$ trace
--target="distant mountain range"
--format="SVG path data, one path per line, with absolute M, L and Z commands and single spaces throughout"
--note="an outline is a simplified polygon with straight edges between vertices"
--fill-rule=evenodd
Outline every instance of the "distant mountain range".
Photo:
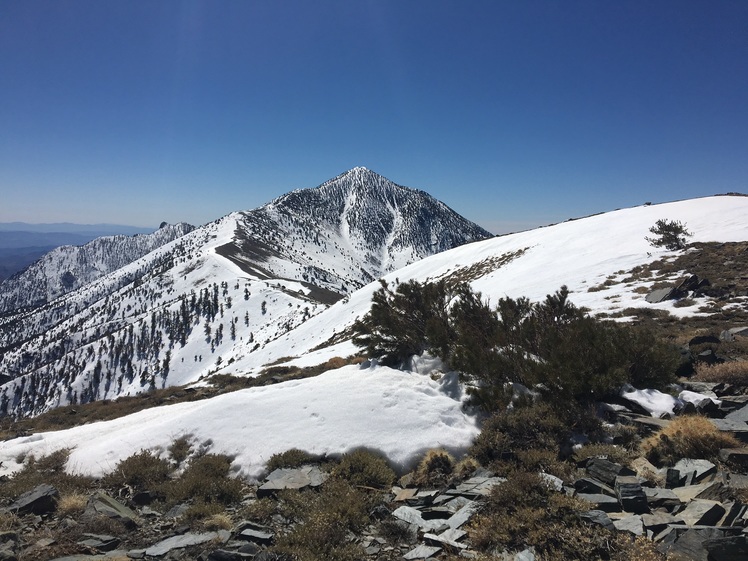
M 491 236 L 489 232 L 462 217 L 425 192 L 400 186 L 365 168 L 353 168 L 316 188 L 296 190 L 256 209 L 231 214 L 197 229 L 187 225 L 167 226 L 150 235 L 104 237 L 77 248 L 61 247 L 47 254 L 34 265 L 0 284 L 0 373 L 7 381 L 0 396 L 0 414 L 30 415 L 61 404 L 87 402 L 195 380 L 218 371 L 262 349 L 373 280 L 436 253 Z
M 89 225 L 65 223 L 41 224 L 33 224 L 21 222 L 11 222 L 9 223 L 0 223 L 0 282 L 23 269 L 54 248 L 64 245 L 81 245 L 99 237 L 114 235 L 132 235 L 152 232 L 152 229 L 129 226 L 104 224 Z

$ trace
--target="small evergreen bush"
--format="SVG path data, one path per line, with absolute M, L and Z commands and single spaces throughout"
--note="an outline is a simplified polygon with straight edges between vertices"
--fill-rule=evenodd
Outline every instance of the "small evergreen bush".
M 693 235 L 687 230 L 685 225 L 679 221 L 673 220 L 660 219 L 648 230 L 656 237 L 646 237 L 645 239 L 652 245 L 656 247 L 663 247 L 672 251 L 684 249 L 686 245 L 687 238 Z
M 423 486 L 438 487 L 446 485 L 452 477 L 455 464 L 454 459 L 449 453 L 444 450 L 438 449 L 432 449 L 426 453 L 419 463 L 415 471 L 413 479 L 413 483 L 419 486 Z

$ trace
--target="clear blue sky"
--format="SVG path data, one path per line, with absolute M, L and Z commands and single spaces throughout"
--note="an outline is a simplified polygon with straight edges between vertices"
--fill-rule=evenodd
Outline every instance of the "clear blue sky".
M 292 189 L 315 186 L 353 166 L 363 165 L 403 185 L 426 190 L 467 217 L 498 233 L 626 206 L 737 191 L 748 192 L 748 1 L 617 1 L 609 0 L 445 2 L 436 0 L 358 1 L 77 1 L 3 0 L 0 4 L 0 221 L 110 223 L 155 226 L 162 221 L 204 223 L 234 210 L 254 208 Z

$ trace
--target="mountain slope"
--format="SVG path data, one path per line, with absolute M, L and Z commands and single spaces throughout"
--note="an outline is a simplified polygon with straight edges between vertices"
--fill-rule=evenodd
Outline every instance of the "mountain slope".
M 151 388 L 191 382 L 229 367 L 293 330 L 359 286 L 437 251 L 490 235 L 423 192 L 399 186 L 370 171 L 358 167 L 314 189 L 298 190 L 252 211 L 233 213 L 161 246 L 141 258 L 38 307 L 0 318 L 0 374 L 6 376 L 0 397 L 0 414 L 29 415 L 63 404 L 113 398 Z M 47 278 L 58 278 L 65 273 L 50 261 Z

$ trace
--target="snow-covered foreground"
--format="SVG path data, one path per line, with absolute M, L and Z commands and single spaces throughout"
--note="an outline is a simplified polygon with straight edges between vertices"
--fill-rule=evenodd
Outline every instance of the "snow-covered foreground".
M 463 412 L 459 388 L 448 374 L 439 383 L 426 374 L 399 371 L 375 365 L 367 368 L 348 366 L 312 378 L 234 392 L 207 400 L 154 408 L 111 421 L 94 423 L 65 430 L 38 434 L 5 442 L 0 447 L 0 473 L 11 473 L 21 467 L 15 460 L 27 454 L 42 456 L 62 448 L 72 448 L 68 471 L 97 476 L 111 471 L 119 461 L 141 450 L 165 451 L 176 438 L 189 434 L 196 448 L 204 447 L 207 451 L 235 456 L 233 466 L 241 475 L 251 478 L 260 476 L 270 455 L 296 447 L 317 454 L 339 454 L 360 447 L 378 450 L 404 470 L 427 448 L 441 447 L 454 451 L 466 448 L 478 432 L 474 418 Z

